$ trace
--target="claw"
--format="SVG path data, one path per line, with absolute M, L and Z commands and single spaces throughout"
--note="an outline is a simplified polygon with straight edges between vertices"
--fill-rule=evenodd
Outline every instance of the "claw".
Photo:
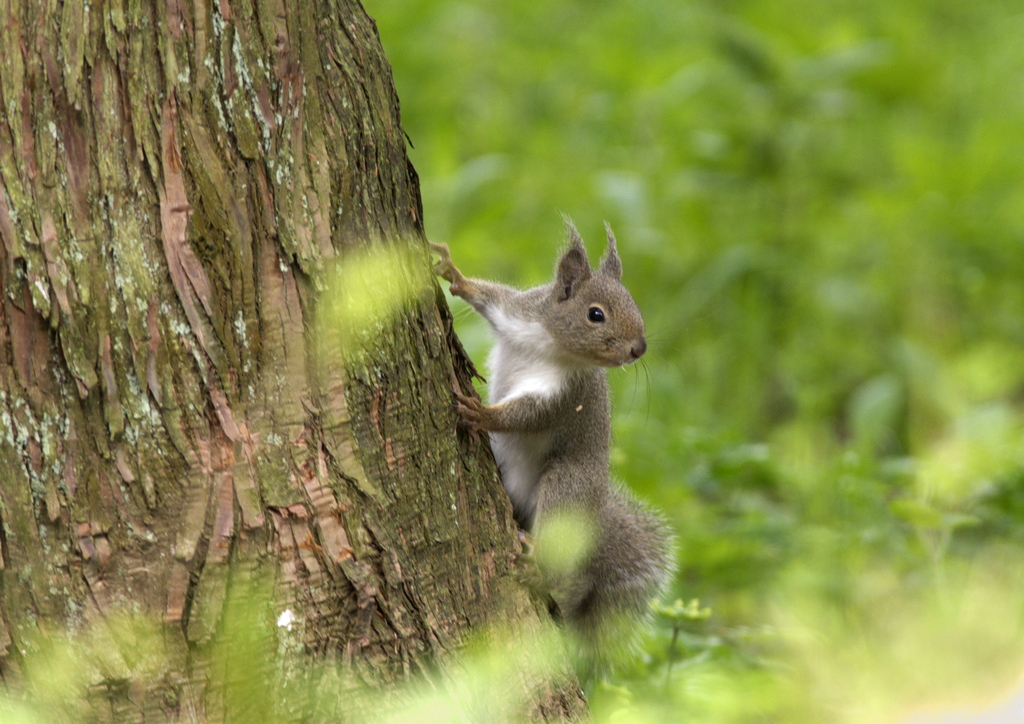
M 437 254 L 443 258 L 450 258 L 450 251 L 448 245 L 444 243 L 440 243 L 428 242 L 431 252 Z
M 452 404 L 458 412 L 462 420 L 466 426 L 471 432 L 475 432 L 481 428 L 484 420 L 485 407 L 479 399 L 470 397 L 453 388 L 451 391 L 456 401 Z
M 433 270 L 436 275 L 448 281 L 450 285 L 449 290 L 453 295 L 459 296 L 464 290 L 463 284 L 464 278 L 462 274 L 452 262 L 448 245 L 428 242 L 431 252 L 438 255 L 441 258 L 433 264 Z
M 534 543 L 532 538 L 523 530 L 519 528 L 518 535 L 524 557 L 532 558 L 534 553 Z
M 458 389 L 452 388 L 452 393 L 460 402 L 471 405 L 477 402 L 477 399 L 468 396 L 462 393 Z

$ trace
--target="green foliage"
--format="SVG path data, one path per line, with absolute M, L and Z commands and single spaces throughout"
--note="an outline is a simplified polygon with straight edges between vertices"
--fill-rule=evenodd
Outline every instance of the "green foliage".
M 583 562 L 592 549 L 595 541 L 595 530 L 591 522 L 582 516 L 566 513 L 552 517 L 541 529 L 536 531 L 535 547 L 537 560 L 542 569 L 557 577 L 567 575 Z
M 41 627 L 22 642 L 23 665 L 18 682 L 19 695 L 0 693 L 0 721 L 18 724 L 41 724 L 45 722 L 88 721 L 91 707 L 131 690 L 132 685 L 148 689 L 164 682 L 171 660 L 163 644 L 159 625 L 142 616 L 126 614 L 92 621 L 75 630 L 64 632 L 47 632 Z
M 408 309 L 416 298 L 431 291 L 430 282 L 425 275 L 425 264 L 410 251 L 411 247 L 403 243 L 377 247 L 370 251 L 352 251 L 328 268 L 322 280 L 323 291 L 317 337 L 325 340 L 328 355 L 342 353 L 349 359 L 356 359 L 378 342 L 383 331 L 400 321 L 401 312 Z
M 223 619 L 209 650 L 202 651 L 209 687 L 199 713 L 183 688 L 179 662 L 162 643 L 175 632 L 147 617 L 118 614 L 85 622 L 77 631 L 39 632 L 25 643 L 25 665 L 17 692 L 0 692 L 0 721 L 9 724 L 135 720 L 140 710 L 132 695 L 140 687 L 151 694 L 159 687 L 169 708 L 179 707 L 198 721 L 256 724 L 299 721 L 332 722 L 356 721 L 371 724 L 511 722 L 524 720 L 533 702 L 553 681 L 567 687 L 569 674 L 563 641 L 554 624 L 522 630 L 484 629 L 446 663 L 445 680 L 412 677 L 395 686 L 377 686 L 369 672 L 345 666 L 336 660 L 311 657 L 303 641 L 303 622 L 274 599 L 274 581 L 257 569 L 234 576 L 229 585 Z
M 1024 666 L 1019 574 L 1024 536 L 1024 194 L 1019 159 L 1024 156 L 1024 17 L 1007 3 L 775 0 L 446 2 L 368 2 L 392 64 L 423 190 L 428 236 L 447 243 L 464 272 L 526 285 L 547 281 L 561 236 L 560 211 L 573 216 L 597 257 L 603 217 L 616 228 L 628 284 L 645 314 L 650 335 L 646 366 L 614 373 L 616 473 L 668 514 L 677 532 L 680 569 L 672 597 L 699 598 L 714 609 L 709 620 L 661 620 L 641 662 L 592 693 L 598 715 L 610 720 L 779 721 L 871 721 L 1006 690 Z M 457 302 L 460 335 L 475 359 L 483 361 L 490 340 L 482 322 Z

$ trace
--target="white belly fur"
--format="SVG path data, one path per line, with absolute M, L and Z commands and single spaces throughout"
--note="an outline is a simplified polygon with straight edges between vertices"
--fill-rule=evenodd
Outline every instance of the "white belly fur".
M 542 433 L 529 434 L 519 433 L 490 433 L 492 449 L 501 472 L 504 486 L 515 507 L 531 516 L 535 505 L 535 491 L 549 447 L 550 435 Z
M 567 371 L 557 360 L 557 348 L 540 323 L 521 320 L 504 314 L 495 314 L 490 320 L 499 338 L 489 356 L 491 405 L 523 395 L 545 398 L 554 396 L 563 386 Z M 551 433 L 491 433 L 490 437 L 494 454 L 502 474 L 503 484 L 516 508 L 531 515 L 535 506 L 535 491 L 546 457 L 550 451 Z

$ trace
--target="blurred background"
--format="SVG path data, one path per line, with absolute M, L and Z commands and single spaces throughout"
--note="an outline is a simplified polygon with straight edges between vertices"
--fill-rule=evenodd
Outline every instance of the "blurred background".
M 650 339 L 646 365 L 613 372 L 616 475 L 664 512 L 677 532 L 679 572 L 666 601 L 700 599 L 700 605 L 666 607 L 640 661 L 592 694 L 599 719 L 787 722 L 982 721 L 969 712 L 1009 701 L 1024 672 L 1024 16 L 1016 3 L 891 0 L 819 2 L 812 0 L 475 0 L 366 0 L 394 70 L 413 162 L 421 178 L 428 236 L 448 244 L 464 272 L 525 287 L 549 281 L 563 233 L 560 212 L 573 216 L 596 261 L 604 246 L 602 220 L 611 221 L 619 240 L 625 280 L 645 315 Z M 455 299 L 458 331 L 474 359 L 484 362 L 490 335 L 481 320 Z

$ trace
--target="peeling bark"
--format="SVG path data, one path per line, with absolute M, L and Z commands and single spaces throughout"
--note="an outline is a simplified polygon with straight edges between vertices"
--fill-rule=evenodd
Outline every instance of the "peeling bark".
M 60 629 L 84 629 L 124 610 L 163 622 L 162 664 L 146 681 L 96 679 L 104 704 L 87 703 L 95 720 L 217 720 L 230 705 L 209 671 L 211 646 L 225 626 L 233 593 L 254 580 L 271 580 L 275 605 L 297 613 L 295 656 L 334 662 L 347 676 L 379 686 L 422 670 L 445 668 L 473 628 L 486 623 L 542 625 L 536 605 L 516 581 L 517 535 L 490 453 L 457 430 L 449 389 L 468 387 L 472 368 L 454 337 L 444 300 L 430 279 L 417 177 L 405 153 L 395 92 L 374 24 L 354 0 L 107 0 L 88 4 L 55 0 L 0 0 L 0 672 L 13 690 L 23 681 L 31 642 Z M 410 263 L 391 272 L 425 287 L 392 325 L 381 326 L 364 353 L 342 365 L 316 331 L 318 306 L 331 264 L 359 250 L 384 246 L 408 249 Z M 523 679 L 538 719 L 580 715 L 584 705 L 570 677 L 547 683 Z M 308 697 L 291 714 L 310 715 Z

